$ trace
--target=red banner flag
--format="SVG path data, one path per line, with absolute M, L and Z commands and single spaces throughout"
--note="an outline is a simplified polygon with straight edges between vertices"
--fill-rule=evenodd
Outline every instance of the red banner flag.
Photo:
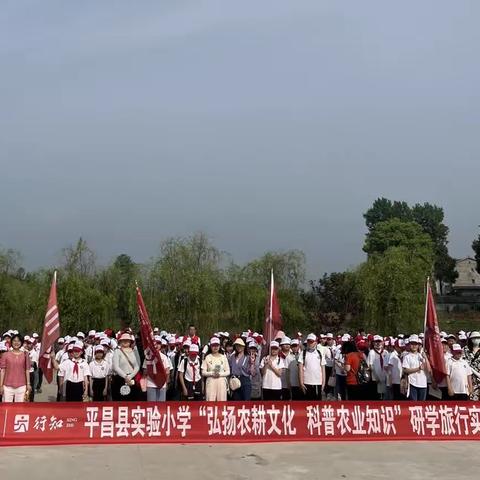
M 159 352 L 156 347 L 153 331 L 148 315 L 139 287 L 137 287 L 137 301 L 141 331 L 142 344 L 144 349 L 148 377 L 160 388 L 166 383 L 167 377 L 165 369 Z
M 447 373 L 440 333 L 433 294 L 428 279 L 427 282 L 426 306 L 425 315 L 425 336 L 424 338 L 426 351 L 432 370 L 433 377 L 438 384 L 444 379 Z
M 57 273 L 55 270 L 51 286 L 46 315 L 45 315 L 43 332 L 39 357 L 39 366 L 42 370 L 44 375 L 49 384 L 53 379 L 53 365 L 51 357 L 52 348 L 55 342 L 59 337 L 60 333 L 60 327 L 59 312 L 57 304 L 56 277 Z
M 266 343 L 266 347 L 269 348 L 270 342 L 276 338 L 277 333 L 283 329 L 283 323 L 280 311 L 280 306 L 275 288 L 273 271 L 272 269 L 271 274 L 270 290 L 266 305 L 264 329 L 263 333 Z

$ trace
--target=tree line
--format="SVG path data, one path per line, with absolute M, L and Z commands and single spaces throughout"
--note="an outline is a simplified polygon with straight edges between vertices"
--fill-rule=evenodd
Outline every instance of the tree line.
M 448 228 L 444 223 L 443 208 L 426 203 L 410 206 L 406 203 L 379 198 L 364 215 L 367 231 L 363 248 L 367 259 L 353 270 L 325 274 L 318 280 L 306 283 L 305 256 L 300 250 L 269 252 L 243 265 L 239 265 L 214 245 L 203 232 L 186 237 L 172 237 L 161 243 L 159 253 L 145 263 L 135 263 L 127 253 L 119 255 L 107 266 L 98 265 L 95 253 L 83 238 L 62 250 L 62 261 L 55 267 L 58 271 L 58 298 L 62 329 L 65 333 L 90 328 L 96 329 L 138 327 L 135 298 L 135 281 L 139 283 L 153 323 L 166 330 L 183 331 L 191 321 L 206 335 L 218 330 L 239 331 L 249 328 L 260 330 L 263 324 L 270 269 L 274 269 L 284 322 L 289 332 L 308 330 L 316 331 L 363 327 L 371 330 L 391 334 L 422 329 L 425 279 L 429 275 L 441 284 L 455 281 L 455 261 L 448 253 Z M 0 331 L 15 327 L 26 331 L 41 330 L 53 267 L 28 272 L 23 268 L 20 252 L 4 249 L 0 253 Z M 480 238 L 472 245 L 480 259 Z

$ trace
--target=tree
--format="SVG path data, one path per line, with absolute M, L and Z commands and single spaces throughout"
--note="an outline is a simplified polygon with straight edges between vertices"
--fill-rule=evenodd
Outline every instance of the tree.
M 473 241 L 472 246 L 472 248 L 475 254 L 475 259 L 477 263 L 477 270 L 480 274 L 480 233 L 477 239 Z
M 95 265 L 96 257 L 94 252 L 90 248 L 82 237 L 80 237 L 75 246 L 71 245 L 62 250 L 63 258 L 63 265 L 65 270 L 69 273 L 76 273 L 83 276 L 93 275 L 95 272 Z
M 444 213 L 442 208 L 428 203 L 421 204 L 417 204 L 411 207 L 405 202 L 392 201 L 385 198 L 380 198 L 374 201 L 372 206 L 364 215 L 369 232 L 367 236 L 371 234 L 379 224 L 391 219 L 396 218 L 404 222 L 414 222 L 421 226 L 422 230 L 431 237 L 434 247 L 434 275 L 436 279 L 440 281 L 440 286 L 444 283 L 453 283 L 458 275 L 455 269 L 455 260 L 448 253 L 448 238 L 449 228 L 443 223 L 444 219 Z

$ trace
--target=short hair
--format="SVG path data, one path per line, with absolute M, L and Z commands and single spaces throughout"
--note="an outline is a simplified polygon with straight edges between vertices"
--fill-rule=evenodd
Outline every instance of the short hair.
M 18 339 L 22 345 L 24 342 L 24 337 L 20 334 L 13 334 L 11 338 L 11 343 L 13 343 L 14 339 Z
M 357 352 L 358 350 L 356 345 L 355 342 L 351 341 L 349 341 L 343 343 L 341 349 L 342 354 L 346 355 L 353 352 Z

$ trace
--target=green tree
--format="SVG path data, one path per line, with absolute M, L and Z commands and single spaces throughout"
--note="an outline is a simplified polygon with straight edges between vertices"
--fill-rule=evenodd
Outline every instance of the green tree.
M 477 270 L 480 274 L 480 233 L 477 239 L 473 241 L 472 246 L 472 248 L 475 254 L 475 259 L 477 263 Z

